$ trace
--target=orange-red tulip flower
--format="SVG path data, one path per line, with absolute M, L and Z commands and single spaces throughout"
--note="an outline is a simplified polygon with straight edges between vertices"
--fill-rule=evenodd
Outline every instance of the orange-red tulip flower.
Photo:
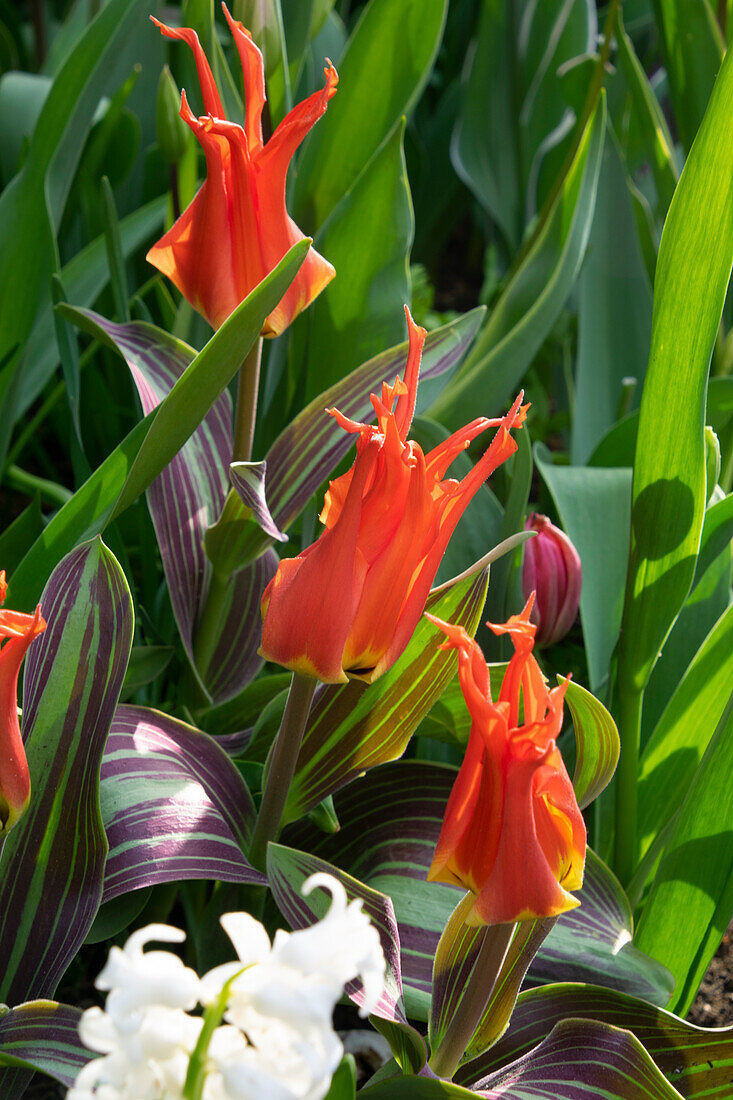
M 326 682 L 344 682 L 351 676 L 371 682 L 391 667 L 404 651 L 417 624 L 448 541 L 468 503 L 494 469 L 517 449 L 509 429 L 521 426 L 527 414 L 520 395 L 506 416 L 498 419 L 477 418 L 426 455 L 417 443 L 407 439 L 415 408 L 419 370 L 425 330 L 414 324 L 408 310 L 409 351 L 403 380 L 383 384 L 381 397 L 370 396 L 377 418 L 376 427 L 351 421 L 334 409 L 328 410 L 342 428 L 357 435 L 357 456 L 353 468 L 330 484 L 320 518 L 326 529 L 317 541 L 296 557 L 283 560 L 263 596 L 263 638 L 260 652 L 265 658 Z M 484 455 L 461 481 L 443 478 L 450 463 L 474 438 L 491 426 L 499 428 Z
M 328 62 L 325 87 L 293 108 L 264 145 L 261 118 L 265 102 L 264 65 L 262 55 L 243 25 L 231 17 L 225 5 L 224 10 L 239 53 L 243 71 L 245 98 L 244 127 L 227 120 L 210 67 L 195 31 L 188 28 L 173 29 L 153 19 L 165 36 L 185 41 L 193 51 L 206 114 L 198 118 L 193 114 L 183 91 L 180 112 L 204 150 L 208 176 L 191 204 L 147 256 L 149 261 L 172 280 L 187 300 L 217 329 L 252 290 L 304 235 L 287 212 L 285 197 L 286 176 L 292 156 L 314 123 L 323 115 L 339 81 L 335 68 Z M 335 275 L 334 267 L 312 248 L 287 292 L 266 320 L 262 332 L 266 337 L 279 334 L 308 306 Z
M 536 627 L 530 620 L 533 596 L 520 615 L 511 617 L 504 626 L 489 625 L 495 633 L 509 633 L 515 648 L 497 702 L 492 701 L 488 669 L 478 644 L 461 628 L 429 616 L 448 636 L 442 648 L 458 651 L 460 684 L 472 721 L 467 751 L 449 799 L 428 879 L 461 885 L 476 896 L 468 923 L 493 924 L 557 915 L 580 904 L 568 891 L 582 887 L 586 842 L 585 827 L 566 768 L 555 742 L 561 727 L 566 683 L 549 691 L 532 651 Z M 520 723 L 520 691 L 524 714 Z
M 39 606 L 33 616 L 0 608 L 0 838 L 4 837 L 26 810 L 30 796 L 30 777 L 18 719 L 17 696 L 17 682 L 22 661 L 32 641 L 44 630 L 46 625 Z M 6 592 L 5 571 L 0 573 L 0 604 L 4 603 Z

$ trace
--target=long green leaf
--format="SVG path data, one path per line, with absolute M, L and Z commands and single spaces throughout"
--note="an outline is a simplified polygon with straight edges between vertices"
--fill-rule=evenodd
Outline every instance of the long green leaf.
M 730 778 L 733 768 L 733 704 L 729 703 L 727 714 L 722 718 L 699 766 L 680 810 L 675 829 L 666 847 L 639 922 L 637 941 L 643 950 L 651 952 L 674 974 L 677 984 L 669 1006 L 682 1016 L 688 1011 L 709 963 L 729 923 L 733 906 L 733 789 Z
M 311 134 L 298 166 L 294 208 L 296 220 L 309 232 L 319 229 L 341 197 L 353 183 L 402 115 L 408 114 L 429 77 L 440 42 L 447 9 L 447 0 L 370 0 L 362 12 L 339 65 L 340 87 L 325 116 Z
M 690 148 L 703 118 L 723 55 L 724 45 L 721 33 L 716 21 L 715 10 L 709 0 L 654 0 L 654 6 L 678 129 L 684 146 Z
M 651 350 L 640 411 L 633 484 L 631 547 L 619 657 L 619 694 L 643 691 L 662 645 L 686 597 L 693 578 L 705 507 L 706 486 L 703 432 L 705 389 L 711 353 L 719 324 L 733 260 L 733 60 L 729 55 L 721 67 L 705 117 L 678 185 L 664 227 L 656 272 Z
M 574 159 L 541 233 L 499 299 L 465 363 L 450 386 L 432 406 L 428 413 L 453 429 L 465 420 L 467 412 L 480 408 L 496 412 L 516 389 L 555 322 L 575 283 L 585 252 L 594 212 L 598 177 L 604 144 L 606 109 L 603 97 L 586 127 Z

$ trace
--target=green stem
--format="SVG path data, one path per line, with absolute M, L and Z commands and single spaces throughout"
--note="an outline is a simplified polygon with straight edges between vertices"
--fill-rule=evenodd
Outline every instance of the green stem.
M 10 465 L 5 472 L 5 480 L 10 487 L 33 496 L 37 493 L 51 504 L 57 507 L 63 506 L 70 500 L 73 494 L 68 488 L 57 483 L 30 473 L 15 465 Z
M 632 877 L 638 858 L 637 844 L 638 796 L 638 775 L 641 723 L 644 691 L 627 685 L 621 690 L 618 707 L 620 742 L 620 754 L 615 780 L 615 836 L 614 869 L 623 885 L 627 885 Z
M 210 585 L 202 615 L 196 630 L 193 646 L 194 660 L 200 675 L 204 679 L 220 637 L 226 607 L 230 581 L 229 577 L 223 576 L 213 570 Z
M 465 991 L 440 1043 L 430 1059 L 429 1066 L 439 1078 L 450 1080 L 458 1067 L 488 1005 L 514 934 L 516 923 L 504 923 L 486 926 L 480 948 Z
M 239 374 L 234 430 L 233 461 L 250 461 L 252 456 L 258 395 L 260 367 L 263 341 L 261 336 L 252 347 L 242 363 Z
M 282 721 L 274 745 L 267 773 L 263 795 L 253 835 L 249 856 L 250 863 L 259 870 L 265 870 L 267 844 L 277 837 L 288 792 L 294 773 L 317 681 L 312 677 L 294 671 Z

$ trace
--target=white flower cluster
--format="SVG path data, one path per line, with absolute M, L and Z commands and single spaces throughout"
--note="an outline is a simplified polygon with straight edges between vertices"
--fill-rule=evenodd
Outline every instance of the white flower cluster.
M 332 1013 L 346 983 L 358 976 L 363 986 L 362 1016 L 373 1010 L 384 989 L 385 963 L 378 934 L 357 900 L 348 903 L 342 884 L 328 874 L 314 874 L 303 884 L 304 895 L 319 885 L 329 890 L 333 899 L 327 915 L 312 927 L 289 933 L 279 930 L 272 944 L 263 926 L 247 913 L 229 913 L 220 918 L 240 961 L 218 967 L 201 978 L 170 951 L 142 951 L 148 941 L 181 942 L 185 934 L 166 925 L 150 925 L 132 934 L 123 949 L 114 947 L 95 985 L 108 992 L 105 1009 L 91 1008 L 81 1016 L 80 1033 L 85 1045 L 102 1055 L 82 1068 L 66 1100 L 183 1100 L 189 1061 L 201 1033 L 203 1018 L 189 1014 L 197 1006 L 215 1003 L 229 981 L 225 1021 L 214 1029 L 206 1054 L 202 1100 L 322 1100 L 343 1054 L 342 1045 L 332 1028 Z

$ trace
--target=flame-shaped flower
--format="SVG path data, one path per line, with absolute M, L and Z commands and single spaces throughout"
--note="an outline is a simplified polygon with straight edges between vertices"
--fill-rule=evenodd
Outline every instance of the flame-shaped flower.
M 567 682 L 549 691 L 532 651 L 536 627 L 530 620 L 532 596 L 521 614 L 499 626 L 488 624 L 495 633 L 509 633 L 515 648 L 497 702 L 492 701 L 489 671 L 478 644 L 461 628 L 427 616 L 448 635 L 442 648 L 458 651 L 460 685 L 473 720 L 466 754 L 449 799 L 428 879 L 461 885 L 476 896 L 468 923 L 493 924 L 557 915 L 580 904 L 569 892 L 582 886 L 586 841 L 585 827 L 570 780 L 555 740 L 562 726 L 563 700 Z M 524 713 L 520 721 L 520 697 Z
M 194 29 L 171 28 L 153 19 L 165 36 L 185 41 L 193 51 L 206 114 L 198 118 L 193 114 L 183 91 L 180 112 L 203 148 L 207 164 L 207 178 L 190 205 L 148 254 L 147 259 L 170 279 L 194 307 L 217 329 L 293 245 L 305 237 L 286 210 L 285 191 L 286 175 L 293 154 L 316 121 L 323 115 L 339 81 L 335 68 L 328 62 L 325 87 L 298 104 L 283 120 L 267 142 L 263 143 L 262 114 L 265 103 L 264 61 L 249 32 L 223 7 L 241 59 L 245 94 L 245 126 L 227 120 L 212 72 Z M 279 334 L 311 303 L 336 273 L 331 264 L 311 248 L 287 293 L 266 320 L 262 332 L 266 337 Z
M 39 604 L 34 615 L 0 608 L 0 838 L 4 837 L 26 810 L 30 797 L 30 776 L 18 719 L 17 686 L 21 664 L 31 643 L 46 627 Z M 0 574 L 0 604 L 4 603 L 7 588 L 4 570 Z
M 527 412 L 519 396 L 506 416 L 498 419 L 477 418 L 425 455 L 419 445 L 407 437 L 414 413 L 425 330 L 414 324 L 408 310 L 409 349 L 404 378 L 383 386 L 381 396 L 370 396 L 377 418 L 376 426 L 353 422 L 334 409 L 328 410 L 342 428 L 357 435 L 357 455 L 353 468 L 330 484 L 320 518 L 326 528 L 317 541 L 296 557 L 283 560 L 262 598 L 264 621 L 261 654 L 267 659 L 327 682 L 345 682 L 350 676 L 373 682 L 399 658 L 413 634 L 447 544 L 465 508 L 488 476 L 518 448 L 509 429 L 522 426 Z M 485 453 L 461 481 L 444 477 L 448 467 L 473 439 L 490 427 L 499 428 Z

